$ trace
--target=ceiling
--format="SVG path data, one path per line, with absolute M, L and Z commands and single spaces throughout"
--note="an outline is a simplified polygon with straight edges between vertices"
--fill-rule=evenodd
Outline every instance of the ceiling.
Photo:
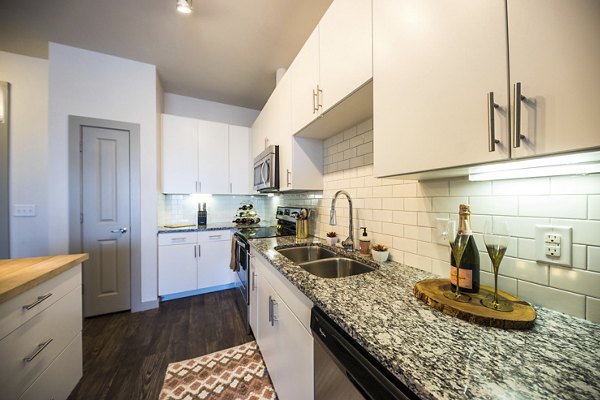
M 166 92 L 255 109 L 262 108 L 275 86 L 275 72 L 280 66 L 287 68 L 333 0 L 194 0 L 192 15 L 179 14 L 175 8 L 176 0 L 30 0 L 26 1 L 0 0 L 0 50 L 38 57 L 47 58 L 49 41 L 122 57 L 156 65 L 163 87 Z

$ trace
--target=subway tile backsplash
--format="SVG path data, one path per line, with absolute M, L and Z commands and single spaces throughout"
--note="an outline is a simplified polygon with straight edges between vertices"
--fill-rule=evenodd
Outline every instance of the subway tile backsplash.
M 445 277 L 449 276 L 449 246 L 438 243 L 437 218 L 447 218 L 458 213 L 458 205 L 463 202 L 471 204 L 472 225 L 479 248 L 482 268 L 481 279 L 484 284 L 493 285 L 490 260 L 481 241 L 485 221 L 508 221 L 513 238 L 505 259 L 500 267 L 499 288 L 534 303 L 582 318 L 600 322 L 600 174 L 584 176 L 549 177 L 514 180 L 471 182 L 465 179 L 454 179 L 419 182 L 410 180 L 374 178 L 372 171 L 372 143 L 365 147 L 361 147 L 373 140 L 371 119 L 324 141 L 325 169 L 323 197 L 318 204 L 320 217 L 317 232 L 322 236 L 328 231 L 335 230 L 344 238 L 347 234 L 347 202 L 342 198 L 336 203 L 338 226 L 329 226 L 329 207 L 336 190 L 344 189 L 353 196 L 355 237 L 359 237 L 359 226 L 365 226 L 372 235 L 372 242 L 388 245 L 394 260 Z M 573 268 L 568 268 L 544 265 L 535 261 L 535 224 L 565 225 L 573 227 Z M 350 160 L 359 156 L 363 157 L 356 168 L 335 160 Z

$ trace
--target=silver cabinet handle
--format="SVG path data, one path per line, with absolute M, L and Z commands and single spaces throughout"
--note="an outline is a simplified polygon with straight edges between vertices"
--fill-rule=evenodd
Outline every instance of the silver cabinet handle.
M 221 235 L 210 235 L 209 238 L 209 240 L 214 240 L 219 239 L 223 236 Z
M 112 233 L 119 233 L 123 234 L 127 232 L 128 230 L 128 228 L 126 227 L 122 227 L 124 228 L 121 228 L 109 231 Z
M 256 289 L 256 277 L 257 277 L 256 273 L 253 272 L 252 277 L 252 291 L 255 291 Z
M 233 189 L 231 181 L 229 185 L 230 186 L 229 191 L 230 189 L 230 193 L 233 193 Z
M 38 345 L 38 347 L 34 353 L 30 356 L 24 358 L 23 360 L 27 362 L 31 362 L 54 340 L 51 338 L 46 341 Z
M 317 84 L 317 112 L 320 108 L 322 110 L 323 105 L 322 102 L 323 90 Z
M 528 99 L 522 95 L 521 88 L 521 82 L 514 83 L 513 94 L 514 98 L 513 99 L 514 110 L 513 117 L 513 148 L 517 148 L 520 147 L 522 139 L 525 139 L 525 136 L 521 134 L 521 109 L 522 101 Z
M 273 325 L 272 315 L 273 311 L 273 301 L 271 297 L 272 296 L 269 296 L 268 313 L 268 321 L 272 323 L 270 324 Z
M 25 310 L 30 310 L 45 300 L 52 296 L 52 293 L 48 293 L 48 294 L 40 296 L 38 296 L 37 300 L 30 304 L 26 305 L 25 304 L 22 308 Z
M 276 318 L 275 311 L 275 307 L 279 305 L 275 299 L 272 299 L 271 314 L 272 312 L 271 319 L 271 326 L 274 326 L 274 323 L 279 320 Z
M 287 182 L 287 186 L 290 187 L 291 185 L 291 172 L 288 168 L 286 171 L 287 171 L 287 178 L 286 176 Z
M 194 248 L 194 258 L 197 258 L 197 249 L 195 245 Z
M 501 142 L 495 137 L 495 109 L 500 106 L 494 102 L 494 93 L 490 91 L 487 95 L 487 100 L 488 122 L 488 148 L 489 152 L 494 152 L 497 144 Z
M 199 244 L 197 245 L 198 249 L 198 257 L 201 257 L 201 245 Z
M 313 95 L 313 114 L 315 114 L 316 113 L 318 109 L 317 104 L 317 91 L 313 89 L 312 93 Z

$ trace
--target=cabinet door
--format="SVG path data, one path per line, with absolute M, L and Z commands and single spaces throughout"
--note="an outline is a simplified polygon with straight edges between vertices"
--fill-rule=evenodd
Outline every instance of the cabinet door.
M 321 102 L 323 107 L 322 112 L 326 111 L 363 84 L 372 78 L 372 33 L 371 0 L 335 0 L 331 5 L 319 23 L 319 57 L 320 65 L 319 78 L 322 91 Z
M 197 289 L 196 285 L 197 279 L 197 249 L 196 244 L 187 244 L 183 245 L 159 246 L 159 283 L 159 296 L 193 290 Z
M 373 3 L 373 39 L 374 143 L 374 173 L 377 177 L 489 162 L 508 158 L 506 13 L 504 0 L 477 1 L 463 0 L 438 1 L 434 0 L 378 0 Z M 496 137 L 500 142 L 493 153 L 488 151 L 488 127 L 487 92 L 493 92 L 499 108 L 494 112 Z
M 269 284 L 267 280 L 261 279 L 258 289 L 257 314 L 257 325 L 259 334 L 256 338 L 257 342 L 273 383 L 277 382 L 277 376 L 279 372 L 275 367 L 281 365 L 279 360 L 283 355 L 278 352 L 277 345 L 277 332 L 275 324 L 270 322 L 270 312 L 271 308 L 270 303 L 274 296 L 274 291 Z M 260 276 L 263 277 L 261 269 L 256 269 Z M 277 392 L 277 387 L 274 388 Z
M 234 272 L 229 268 L 229 264 L 231 252 L 231 242 L 227 240 L 221 240 L 219 241 L 204 241 L 199 243 L 199 249 L 197 281 L 197 288 L 199 289 L 229 284 L 234 282 Z
M 229 171 L 230 193 L 241 194 L 250 194 L 252 185 L 251 178 L 252 163 L 251 154 L 251 145 L 250 128 L 231 125 L 229 127 Z
M 178 116 L 163 114 L 162 119 L 162 193 L 187 194 L 196 192 L 196 186 L 198 179 L 198 151 L 197 120 Z
M 287 73 L 291 75 L 291 81 L 292 131 L 297 132 L 317 117 L 320 111 L 315 109 L 316 102 L 312 92 L 317 90 L 317 86 L 319 82 L 319 28 L 317 26 L 300 51 L 291 65 Z
M 198 121 L 198 169 L 199 192 L 204 193 L 222 194 L 229 193 L 229 169 L 228 136 L 229 126 L 226 124 L 208 121 Z
M 271 97 L 269 107 L 267 121 L 267 131 L 269 136 L 273 139 L 273 143 L 279 145 L 280 190 L 288 190 L 292 188 L 291 176 L 292 164 L 292 154 L 291 101 L 291 75 L 289 70 L 281 79 Z
M 252 143 L 252 160 L 266 148 L 265 143 L 266 138 L 263 121 L 265 114 L 265 106 L 259 115 L 254 122 L 251 129 Z
M 280 356 L 275 368 L 277 368 L 277 381 L 274 380 L 275 388 L 279 398 L 285 399 L 300 400 L 312 399 L 314 395 L 313 360 L 313 338 L 283 301 L 276 296 L 274 308 L 277 330 L 277 346 Z M 290 360 L 293 360 L 294 367 L 290 369 Z
M 523 157 L 583 149 L 600 146 L 600 135 L 597 130 L 600 125 L 600 77 L 600 2 L 592 0 L 508 0 L 508 30 L 510 46 L 510 75 L 512 83 L 521 82 L 523 94 L 527 99 L 522 102 L 521 133 L 526 137 L 521 143 L 521 147 L 514 150 L 513 157 Z
M 250 269 L 250 280 L 249 284 L 250 288 L 249 311 L 249 323 L 255 338 L 259 338 L 258 321 L 258 287 L 260 284 L 260 280 L 258 272 L 256 268 L 255 261 L 255 256 L 251 256 Z

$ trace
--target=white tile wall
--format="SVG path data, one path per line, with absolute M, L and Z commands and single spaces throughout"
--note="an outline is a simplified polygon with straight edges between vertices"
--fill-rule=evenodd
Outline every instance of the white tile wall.
M 446 218 L 457 215 L 459 203 L 471 203 L 472 226 L 481 251 L 485 251 L 480 239 L 485 221 L 491 220 L 495 224 L 507 220 L 513 237 L 507 255 L 500 268 L 499 287 L 534 303 L 583 318 L 600 321 L 600 174 L 585 176 L 551 177 L 485 182 L 470 182 L 464 179 L 440 180 L 425 182 L 397 179 L 380 179 L 372 177 L 372 153 L 363 153 L 359 146 L 372 141 L 372 121 L 369 120 L 324 141 L 325 169 L 323 197 L 319 203 L 318 235 L 334 229 L 344 237 L 347 233 L 347 202 L 343 199 L 338 202 L 338 226 L 333 227 L 328 224 L 331 199 L 337 189 L 345 189 L 351 193 L 355 206 L 355 238 L 360 226 L 366 226 L 375 241 L 389 245 L 391 257 L 395 260 L 441 276 L 448 276 L 449 250 L 447 246 L 438 244 L 436 238 L 436 218 Z M 535 261 L 535 224 L 551 224 L 573 226 L 573 268 L 550 267 Z M 493 285 L 493 276 L 487 252 L 480 252 L 483 284 Z M 350 160 L 363 156 L 358 166 L 342 165 L 327 156 L 339 154 L 348 154 Z M 356 154 L 342 152 L 356 147 Z

